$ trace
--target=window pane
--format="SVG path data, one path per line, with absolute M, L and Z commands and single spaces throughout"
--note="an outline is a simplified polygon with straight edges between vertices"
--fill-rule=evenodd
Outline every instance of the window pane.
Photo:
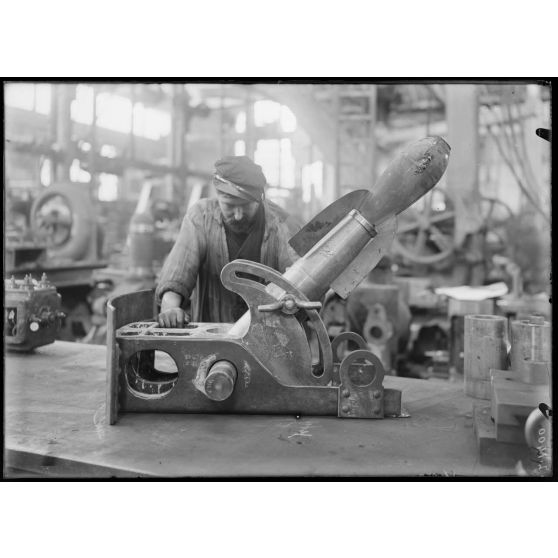
M 279 120 L 281 106 L 280 104 L 270 100 L 262 100 L 254 103 L 254 122 L 257 127 L 265 126 L 266 124 L 270 124 Z
M 46 115 L 50 114 L 51 108 L 51 92 L 52 88 L 51 84 L 37 84 L 35 92 L 35 109 L 38 113 Z
M 287 133 L 296 131 L 297 126 L 297 121 L 295 116 L 293 112 L 287 106 L 283 105 L 281 108 L 281 114 L 280 118 L 282 131 Z
M 93 89 L 91 86 L 83 85 L 78 85 L 76 88 L 76 96 L 74 100 L 71 104 L 71 117 L 76 122 L 89 125 L 92 124 L 93 118 Z
M 131 118 L 132 104 L 130 100 L 124 97 L 110 93 L 100 93 L 97 97 L 97 125 L 109 129 L 125 133 L 129 133 L 131 129 Z
M 258 140 L 254 158 L 254 159 L 257 164 L 261 165 L 264 174 L 267 180 L 268 184 L 275 186 L 279 186 L 280 178 L 279 173 L 280 159 L 279 154 L 280 140 L 271 139 L 269 140 Z
M 98 199 L 101 201 L 113 201 L 117 199 L 118 195 L 118 178 L 115 174 L 100 173 L 99 178 Z
M 234 146 L 234 152 L 235 156 L 242 156 L 246 154 L 245 146 L 245 142 L 242 140 L 236 140 Z
M 33 110 L 34 106 L 35 85 L 31 83 L 8 83 L 5 87 L 5 101 L 6 105 L 27 110 Z

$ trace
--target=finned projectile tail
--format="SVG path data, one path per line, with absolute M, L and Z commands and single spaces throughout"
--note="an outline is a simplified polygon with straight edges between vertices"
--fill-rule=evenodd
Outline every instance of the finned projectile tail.
M 371 225 L 377 226 L 405 210 L 435 186 L 445 171 L 449 159 L 450 147 L 441 137 L 427 137 L 412 143 L 392 161 L 371 190 L 357 190 L 349 193 L 331 204 L 311 220 L 295 235 L 288 242 L 301 257 L 337 225 L 346 214 L 356 208 Z

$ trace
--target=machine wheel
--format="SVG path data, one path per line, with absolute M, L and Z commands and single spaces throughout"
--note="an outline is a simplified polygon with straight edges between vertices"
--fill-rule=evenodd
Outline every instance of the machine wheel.
M 453 239 L 453 221 L 456 213 L 452 210 L 435 211 L 432 191 L 424 197 L 425 201 L 424 208 L 420 211 L 412 206 L 403 214 L 397 235 L 393 242 L 393 248 L 395 252 L 414 263 L 423 264 L 432 264 L 439 263 L 453 254 L 456 248 Z M 509 206 L 499 199 L 490 197 L 482 197 L 480 210 L 483 218 L 483 224 L 481 231 L 485 236 L 488 243 L 506 245 L 505 233 L 498 228 L 500 224 L 514 215 Z
M 504 202 L 496 198 L 488 197 L 483 197 L 481 201 L 481 210 L 483 217 L 483 229 L 487 245 L 489 245 L 494 253 L 505 251 L 508 245 L 507 230 L 506 223 L 515 216 L 510 207 Z
M 37 197 L 31 208 L 30 219 L 33 232 L 40 239 L 46 241 L 50 255 L 56 258 L 76 260 L 82 259 L 86 255 L 91 237 L 95 232 L 91 204 L 87 194 L 80 185 L 70 184 L 50 186 L 46 191 Z
M 415 263 L 424 264 L 432 264 L 440 262 L 450 256 L 454 250 L 453 238 L 439 229 L 440 225 L 454 219 L 455 213 L 451 210 L 444 210 L 437 213 L 433 207 L 433 193 L 431 192 L 425 196 L 424 208 L 421 212 L 412 206 L 402 215 L 396 236 L 393 242 L 393 248 L 396 253 Z

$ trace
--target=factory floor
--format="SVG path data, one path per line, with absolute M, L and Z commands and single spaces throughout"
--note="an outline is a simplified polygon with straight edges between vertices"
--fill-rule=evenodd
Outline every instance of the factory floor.
M 393 476 L 497 476 L 515 475 L 513 467 L 489 467 L 480 463 L 472 418 L 473 400 L 464 395 L 462 384 L 435 379 L 421 380 L 388 376 L 383 386 L 402 390 L 406 418 L 387 418 L 382 420 L 342 419 L 335 417 L 239 415 L 124 414 L 113 427 L 107 423 L 105 413 L 106 371 L 106 347 L 57 341 L 30 354 L 7 354 L 5 361 L 5 440 L 4 475 L 8 477 L 158 477 Z

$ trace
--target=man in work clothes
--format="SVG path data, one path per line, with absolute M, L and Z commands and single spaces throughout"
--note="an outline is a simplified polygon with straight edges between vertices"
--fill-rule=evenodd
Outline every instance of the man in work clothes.
M 283 273 L 298 257 L 288 244 L 289 238 L 295 234 L 299 227 L 279 206 L 265 199 L 266 180 L 261 167 L 245 156 L 228 156 L 216 162 L 213 182 L 217 191 L 217 198 L 203 199 L 192 206 L 185 216 L 177 239 L 163 266 L 156 290 L 156 301 L 162 306 L 158 319 L 160 327 L 180 327 L 190 322 L 234 322 L 248 309 L 243 300 L 223 286 L 220 279 L 221 270 L 227 263 L 236 259 L 244 259 L 261 263 Z

